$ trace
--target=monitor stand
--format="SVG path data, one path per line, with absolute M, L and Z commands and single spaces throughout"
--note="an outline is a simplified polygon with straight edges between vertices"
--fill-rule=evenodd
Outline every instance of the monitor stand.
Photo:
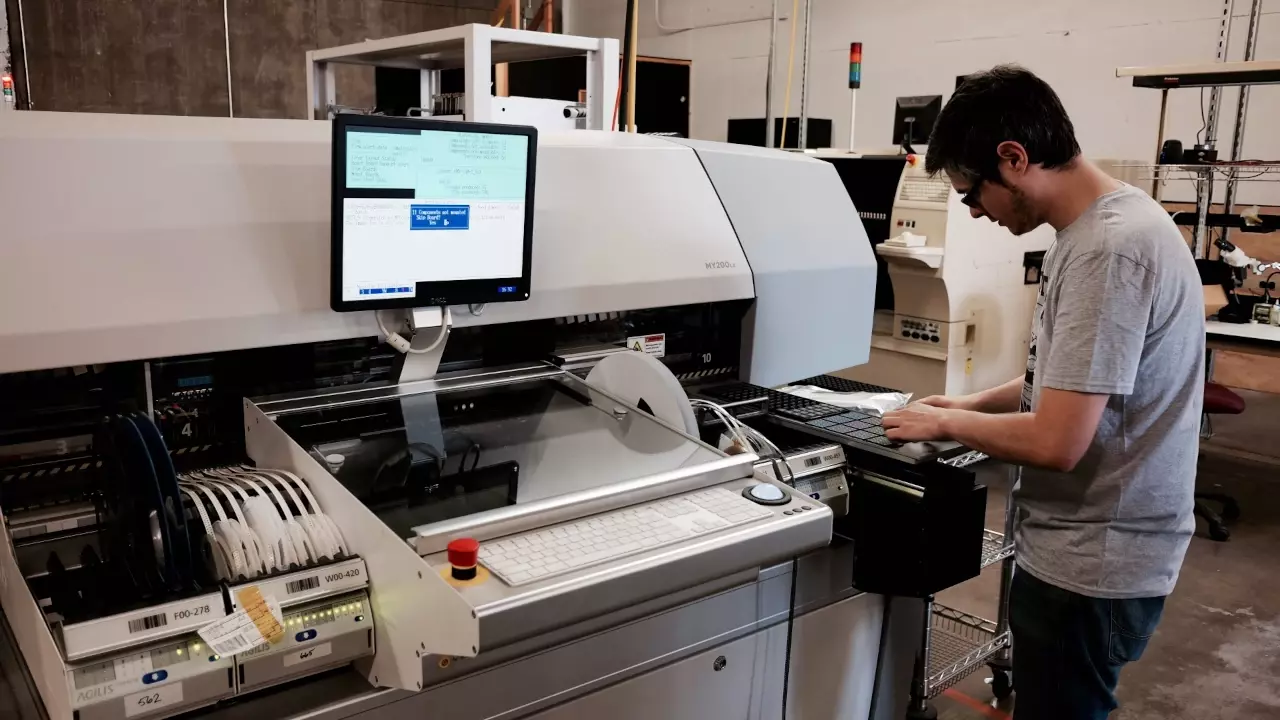
M 913 140 L 914 118 L 908 118 L 906 121 L 906 130 L 901 148 L 903 153 L 908 154 L 915 154 L 916 152 L 912 146 Z
M 433 307 L 412 309 L 406 319 L 412 335 L 407 336 L 414 350 L 427 347 L 436 341 L 443 325 L 445 336 L 434 349 L 426 353 L 404 353 L 399 356 L 393 369 L 394 382 L 401 383 L 432 379 L 436 374 L 444 352 L 452 325 L 452 318 L 449 308 Z

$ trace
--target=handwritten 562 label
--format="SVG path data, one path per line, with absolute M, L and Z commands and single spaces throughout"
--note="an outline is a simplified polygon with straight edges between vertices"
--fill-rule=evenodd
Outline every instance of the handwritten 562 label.
M 163 708 L 183 703 L 183 685 L 180 681 L 169 684 L 124 697 L 125 717 L 132 717 L 148 713 L 157 712 Z

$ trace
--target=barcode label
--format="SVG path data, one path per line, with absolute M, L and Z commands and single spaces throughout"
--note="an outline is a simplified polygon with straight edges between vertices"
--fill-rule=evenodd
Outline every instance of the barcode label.
M 132 634 L 162 627 L 167 625 L 167 616 L 164 612 L 128 621 L 128 632 Z
M 224 655 L 234 654 L 251 647 L 251 643 L 239 635 L 232 635 L 222 638 L 213 648 L 217 654 Z
M 299 580 L 289 581 L 286 585 L 286 591 L 288 595 L 292 595 L 302 592 L 319 588 L 320 584 L 318 576 L 310 576 Z

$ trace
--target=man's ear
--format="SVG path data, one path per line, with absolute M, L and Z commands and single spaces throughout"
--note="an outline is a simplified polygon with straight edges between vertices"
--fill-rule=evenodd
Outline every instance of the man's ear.
M 1024 147 L 1019 143 L 1015 141 L 1003 141 L 997 147 L 997 155 L 1003 163 L 1007 163 L 1010 171 L 1019 174 L 1025 171 L 1029 165 L 1027 153 Z

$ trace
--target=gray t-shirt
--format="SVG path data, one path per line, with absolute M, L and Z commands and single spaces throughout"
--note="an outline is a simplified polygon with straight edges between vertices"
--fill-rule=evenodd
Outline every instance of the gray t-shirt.
M 1168 595 L 1173 589 L 1194 528 L 1193 503 L 1203 393 L 1205 338 L 1202 288 L 1192 254 L 1167 212 L 1143 192 L 1128 185 L 1102 196 L 1058 236 L 1046 255 L 1034 319 L 1021 409 L 1036 409 L 1042 388 L 1110 395 L 1090 448 L 1073 471 L 1066 474 L 1025 467 L 1013 493 L 1016 505 L 1015 541 L 1018 564 L 1040 580 L 1090 597 L 1117 599 Z

